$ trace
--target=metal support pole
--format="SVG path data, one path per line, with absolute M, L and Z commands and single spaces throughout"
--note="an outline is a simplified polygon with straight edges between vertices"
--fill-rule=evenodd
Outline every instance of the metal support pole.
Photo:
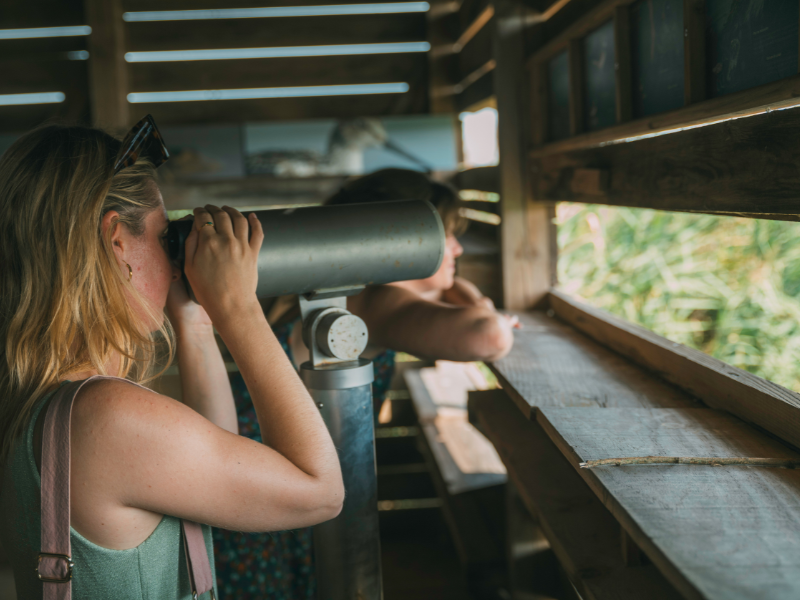
M 339 454 L 345 489 L 345 498 L 342 512 L 338 517 L 314 527 L 314 539 L 318 600 L 382 600 L 380 548 L 377 503 L 377 481 L 371 384 L 373 380 L 372 362 L 358 357 L 367 345 L 366 328 L 361 320 L 347 312 L 345 297 L 309 300 L 301 296 L 304 338 L 312 359 L 300 366 L 300 375 L 318 406 Z

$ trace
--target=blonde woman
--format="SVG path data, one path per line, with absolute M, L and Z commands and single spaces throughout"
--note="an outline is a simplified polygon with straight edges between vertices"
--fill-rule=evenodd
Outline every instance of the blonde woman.
M 310 525 L 338 515 L 344 493 L 336 451 L 317 410 L 271 330 L 256 299 L 256 259 L 263 237 L 258 221 L 229 208 L 207 207 L 195 210 L 195 227 L 187 242 L 186 273 L 200 304 L 190 303 L 162 244 L 168 220 L 154 176 L 166 153 L 152 119 L 145 118 L 122 144 L 101 131 L 80 127 L 47 126 L 23 136 L 0 159 L 0 431 L 0 539 L 10 552 L 19 598 L 42 598 L 42 584 L 34 570 L 40 551 L 40 501 L 39 480 L 42 422 L 48 400 L 62 384 L 104 374 L 113 377 L 89 381 L 76 396 L 71 419 L 71 496 L 72 592 L 75 599 L 191 598 L 178 519 L 246 531 L 280 530 Z M 236 416 L 226 371 L 213 337 L 213 323 L 241 369 L 269 447 L 238 435 Z M 152 369 L 157 338 L 171 339 L 173 327 L 179 355 L 184 404 L 122 380 L 143 381 Z M 208 527 L 204 527 L 207 556 L 212 556 Z M 163 318 L 166 305 L 172 325 Z

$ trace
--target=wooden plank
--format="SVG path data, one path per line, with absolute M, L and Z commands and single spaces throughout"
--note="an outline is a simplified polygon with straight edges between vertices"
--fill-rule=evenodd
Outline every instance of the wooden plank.
M 460 189 L 467 189 L 499 193 L 499 169 L 496 165 L 490 167 L 479 167 L 458 172 L 453 179 L 453 184 Z
M 523 73 L 523 36 L 526 20 L 526 10 L 512 0 L 503 0 L 496 3 L 493 33 L 493 55 L 498 64 L 494 72 L 494 84 L 498 112 L 501 116 L 498 125 L 500 162 L 501 212 L 501 258 L 503 289 L 503 304 L 508 310 L 532 307 L 542 300 L 550 286 L 552 277 L 549 234 L 548 210 L 546 206 L 533 204 L 524 155 L 529 143 L 527 136 L 530 130 L 526 112 L 528 85 Z
M 728 414 L 708 409 L 545 409 L 536 414 L 538 422 L 637 544 L 685 598 L 714 600 L 773 599 L 800 597 L 800 470 L 745 466 L 657 465 L 606 466 L 580 470 L 577 463 L 598 458 L 654 455 L 781 458 L 798 459 L 800 455 Z
M 74 61 L 57 58 L 28 59 L 22 58 L 2 58 L 0 62 L 0 73 L 4 73 L 0 80 L 0 94 L 47 92 L 61 91 L 65 93 L 70 92 L 69 100 L 77 93 L 86 96 L 85 88 L 88 78 L 88 61 Z
M 458 80 L 461 81 L 477 70 L 484 66 L 489 60 L 493 59 L 492 50 L 492 24 L 491 19 L 461 50 L 458 55 L 458 69 L 459 75 Z
M 495 94 L 495 81 L 494 68 L 484 73 L 455 96 L 455 106 L 458 112 L 473 110 L 475 106 L 484 103 Z
M 673 130 L 679 127 L 697 127 L 713 122 L 738 118 L 745 114 L 782 109 L 797 102 L 796 98 L 800 95 L 800 76 L 798 76 L 709 100 L 677 110 L 648 117 L 601 131 L 585 133 L 576 137 L 547 144 L 531 150 L 531 156 L 536 157 L 622 142 L 631 138 L 644 135 L 654 135 Z
M 107 128 L 115 133 L 122 133 L 129 125 L 130 118 L 129 105 L 127 101 L 128 85 L 128 74 L 124 56 L 126 42 L 122 16 L 122 0 L 84 0 L 84 4 L 87 22 L 92 28 L 92 34 L 88 40 L 90 76 L 90 94 L 92 110 L 92 121 L 95 126 Z
M 631 120 L 633 112 L 632 107 L 633 92 L 632 87 L 631 33 L 630 16 L 630 6 L 618 6 L 614 12 L 615 70 L 616 102 L 616 117 L 617 123 L 623 123 Z
M 573 469 L 537 423 L 527 420 L 500 389 L 491 393 L 470 398 L 470 408 L 476 416 L 478 426 L 492 441 L 507 468 L 508 473 L 532 515 L 538 520 L 556 556 L 583 598 L 587 600 L 657 600 L 676 599 L 680 597 L 654 566 L 629 566 L 624 563 L 618 546 L 619 524 Z
M 403 53 L 401 54 L 309 57 L 145 63 L 129 63 L 132 92 L 144 92 L 219 89 L 233 89 L 395 82 L 406 82 L 426 85 L 427 61 L 425 53 Z
M 538 408 L 550 406 L 577 406 L 597 408 L 616 407 L 689 407 L 698 405 L 685 394 L 586 337 L 571 327 L 540 312 L 518 313 L 523 328 L 515 332 L 515 343 L 510 353 L 504 358 L 491 364 L 502 385 L 526 416 L 532 418 Z
M 149 11 L 226 9 L 233 8 L 228 0 L 192 0 L 191 5 L 187 7 L 186 0 L 123 0 L 123 7 L 125 11 Z M 234 8 L 260 8 L 266 6 L 319 6 L 323 4 L 320 0 L 236 0 Z M 353 0 L 323 0 L 325 5 L 347 5 L 354 4 Z M 359 0 L 359 4 L 383 3 L 387 0 Z
M 698 398 L 711 407 L 726 410 L 800 448 L 800 394 L 796 393 L 711 357 L 701 352 L 670 341 L 656 334 L 595 308 L 580 303 L 559 291 L 551 291 L 549 299 L 551 308 L 558 317 L 593 339 Z
M 5 29 L 29 28 L 86 25 L 82 2 L 76 1 L 54 0 L 3 0 L 2 17 L 0 28 Z
M 431 423 L 435 420 L 437 413 L 437 409 L 422 379 L 418 369 L 409 369 L 404 374 L 404 378 L 410 394 L 417 416 L 418 421 L 422 424 Z
M 570 132 L 572 136 L 578 135 L 585 130 L 584 111 L 585 82 L 581 41 L 576 39 L 570 42 L 568 51 L 569 69 L 569 101 L 570 123 Z
M 57 60 L 64 61 L 69 59 L 68 53 L 87 49 L 87 36 L 72 36 L 70 37 L 30 38 L 0 40 L 0 55 L 4 61 L 10 59 L 20 59 L 32 61 L 50 61 Z M 13 76 L 15 72 L 3 69 L 4 76 Z
M 684 102 L 687 106 L 706 99 L 706 65 L 705 48 L 706 44 L 705 17 L 705 0 L 684 0 Z
M 397 14 L 358 15 L 340 15 L 312 17 L 225 19 L 189 21 L 137 22 L 125 23 L 128 39 L 127 51 L 171 51 L 178 50 L 306 46 L 424 41 L 426 36 L 425 13 L 401 13 Z
M 797 100 L 790 100 L 783 109 L 760 109 L 746 113 L 742 117 L 657 135 L 631 139 L 627 142 L 533 158 L 530 165 L 534 173 L 534 189 L 537 196 L 551 201 L 565 200 L 668 210 L 713 213 L 756 213 L 795 216 L 800 210 L 800 181 L 796 167 L 798 160 L 797 136 L 800 131 L 800 107 Z M 572 192 L 571 179 L 575 169 L 599 167 L 610 171 L 610 187 L 603 196 L 583 196 Z

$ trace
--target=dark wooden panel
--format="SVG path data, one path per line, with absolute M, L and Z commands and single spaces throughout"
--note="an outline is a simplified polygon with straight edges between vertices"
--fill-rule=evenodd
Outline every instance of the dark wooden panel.
M 800 3 L 793 0 L 763 0 L 744 3 L 727 0 L 705 0 L 706 13 L 706 61 L 709 96 L 713 97 L 750 88 L 794 75 L 798 72 L 798 29 L 800 22 Z
M 160 51 L 202 49 L 270 47 L 422 41 L 426 39 L 425 13 L 402 13 L 379 15 L 348 15 L 308 17 L 227 19 L 211 20 L 160 22 L 127 22 L 128 51 Z
M 538 424 L 525 418 L 501 390 L 470 397 L 470 413 L 476 415 L 477 424 L 495 446 L 528 510 L 540 524 L 556 556 L 583 598 L 597 600 L 677 600 L 680 596 L 654 566 L 629 566 L 624 562 L 619 545 L 620 525 L 580 477 Z
M 631 23 L 633 110 L 634 117 L 641 117 L 680 108 L 684 103 L 684 20 L 683 0 L 641 0 L 631 6 Z
M 31 129 L 47 121 L 89 124 L 89 102 L 85 95 L 79 96 L 68 94 L 65 102 L 57 104 L 48 104 L 9 106 L 0 106 L 0 133 L 21 133 Z
M 86 24 L 84 16 L 82 0 L 3 0 L 0 10 L 0 28 L 5 29 L 28 28 L 82 25 Z
M 585 93 L 584 106 L 584 123 L 587 131 L 592 131 L 616 124 L 616 111 L 614 25 L 614 21 L 610 20 L 586 36 L 583 41 L 582 56 L 583 61 Z
M 568 51 L 566 49 L 548 62 L 547 67 L 548 84 L 547 89 L 547 112 L 546 121 L 548 125 L 548 138 L 553 141 L 568 138 L 570 134 L 570 107 L 569 64 Z
M 236 0 L 235 4 L 227 0 L 192 0 L 188 6 L 186 0 L 123 0 L 123 10 L 128 11 L 151 11 L 184 10 L 224 9 L 237 8 L 259 8 L 273 6 L 309 6 L 332 5 L 369 4 L 386 2 L 388 0 L 359 0 L 355 2 L 351 0 L 296 0 Z
M 761 113 L 649 138 L 545 156 L 532 160 L 534 186 L 538 197 L 553 200 L 568 200 L 683 211 L 745 213 L 780 214 L 794 215 L 800 212 L 800 177 L 797 166 L 800 156 L 797 140 L 800 133 L 800 107 Z M 605 169 L 611 177 L 608 190 L 600 195 L 581 195 L 571 186 L 575 169 Z
M 634 325 L 598 309 L 580 303 L 560 292 L 554 290 L 550 295 L 550 305 L 559 317 L 577 329 L 644 368 L 652 371 L 713 407 L 727 411 L 770 432 L 795 446 L 800 448 L 800 395 L 735 367 L 728 365 L 697 350 L 676 344 L 641 327 Z
M 567 325 L 540 312 L 519 313 L 524 328 L 515 332 L 515 343 L 509 355 L 491 365 L 492 370 L 498 375 L 504 388 L 527 416 L 532 415 L 538 408 L 548 406 L 580 406 L 596 408 L 615 407 L 688 407 L 697 405 L 688 396 L 591 340 Z
M 88 71 L 88 61 L 79 61 L 46 59 L 38 60 L 10 59 L 6 60 L 0 59 L 0 71 L 3 75 L 0 79 L 0 94 L 44 92 L 62 91 L 66 94 L 68 90 L 73 94 L 78 90 L 82 90 L 82 95 L 86 94 Z
M 453 182 L 459 189 L 472 189 L 482 191 L 499 193 L 499 168 L 494 166 L 469 169 L 457 173 Z
M 0 56 L 3 60 L 15 58 L 21 58 L 29 60 L 68 60 L 67 52 L 85 50 L 87 46 L 87 36 L 73 36 L 71 37 L 37 38 L 5 40 L 0 40 Z
M 486 100 L 494 95 L 494 72 L 493 70 L 486 73 L 470 85 L 456 96 L 456 107 L 459 112 L 470 109 L 473 106 Z
M 151 103 L 131 104 L 131 115 L 152 114 L 159 124 L 176 124 L 281 120 L 298 120 L 316 118 L 338 118 L 426 113 L 427 107 L 427 95 L 424 87 L 412 87 L 409 92 L 402 94 L 389 94 L 257 100 L 243 100 L 192 102 Z
M 709 600 L 751 599 L 781 600 L 800 596 L 800 470 L 743 466 L 679 465 L 655 465 L 608 466 L 577 470 L 638 545 L 685 598 Z M 544 409 L 537 414 L 537 420 L 576 469 L 579 462 L 596 459 L 653 456 L 708 457 L 746 457 L 798 459 L 800 455 L 728 414 L 708 409 Z
M 494 25 L 493 21 L 490 19 L 488 23 L 481 28 L 477 33 L 461 50 L 458 57 L 459 69 L 459 80 L 462 80 L 481 67 L 488 61 L 493 58 L 492 53 L 492 34 L 491 29 Z
M 684 105 L 688 106 L 694 103 L 701 102 L 707 98 L 706 72 L 705 5 L 705 0 L 683 0 L 684 18 L 683 22 L 684 32 Z
M 489 0 L 462 0 L 458 15 L 458 25 L 459 35 L 469 29 L 469 28 L 487 7 L 490 3 Z
M 130 91 L 141 92 L 211 89 L 232 89 L 295 86 L 396 82 L 414 82 L 427 74 L 427 59 L 423 52 L 402 54 L 347 56 L 302 57 L 289 58 L 149 63 L 129 63 Z

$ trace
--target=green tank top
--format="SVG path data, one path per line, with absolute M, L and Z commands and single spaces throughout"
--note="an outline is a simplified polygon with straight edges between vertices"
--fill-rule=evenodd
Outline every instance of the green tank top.
M 71 542 L 73 563 L 72 596 L 74 600 L 102 599 L 129 600 L 187 600 L 192 598 L 180 530 L 180 519 L 165 515 L 158 526 L 145 541 L 135 548 L 124 550 L 107 549 L 92 543 L 71 528 Z M 0 539 L 13 568 L 18 598 L 26 600 L 42 598 L 42 585 L 35 571 L 40 549 L 40 478 L 33 452 L 33 432 L 38 415 L 53 393 L 44 397 L 36 406 L 29 426 L 14 447 L 5 465 L 0 492 Z M 213 551 L 210 528 L 202 526 L 206 546 L 215 582 Z

